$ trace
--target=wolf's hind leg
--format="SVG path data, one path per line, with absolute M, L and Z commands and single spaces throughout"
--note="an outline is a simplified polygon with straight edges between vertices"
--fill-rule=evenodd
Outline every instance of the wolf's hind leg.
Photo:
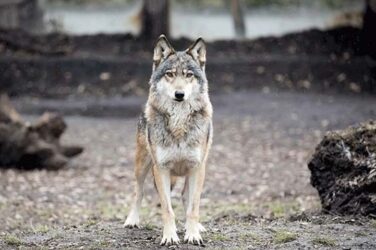
M 139 213 L 144 193 L 144 187 L 143 189 L 144 184 L 147 174 L 151 168 L 152 162 L 150 155 L 148 154 L 146 146 L 140 138 L 137 142 L 136 156 L 135 175 L 136 182 L 135 187 L 135 191 L 134 200 L 129 214 L 124 224 L 124 227 L 139 227 L 140 220 L 139 217 Z
M 187 212 L 188 200 L 189 197 L 188 196 L 189 183 L 188 176 L 186 176 L 185 179 L 184 185 L 181 195 L 185 213 Z

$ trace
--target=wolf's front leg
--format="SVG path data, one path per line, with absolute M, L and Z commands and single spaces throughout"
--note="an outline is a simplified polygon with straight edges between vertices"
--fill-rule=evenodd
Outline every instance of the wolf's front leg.
M 184 241 L 189 243 L 202 245 L 203 241 L 200 232 L 205 231 L 205 229 L 199 222 L 199 211 L 200 199 L 203 187 L 205 175 L 205 166 L 204 164 L 198 168 L 191 169 L 188 178 L 188 201 L 186 211 L 186 223 L 185 227 L 186 231 Z
M 176 232 L 175 215 L 171 203 L 171 192 L 170 188 L 171 183 L 170 178 L 170 169 L 162 169 L 154 165 L 153 170 L 155 181 L 159 195 L 161 204 L 163 221 L 164 226 L 163 231 L 163 235 L 161 245 L 165 245 L 178 244 L 179 240 L 178 236 Z

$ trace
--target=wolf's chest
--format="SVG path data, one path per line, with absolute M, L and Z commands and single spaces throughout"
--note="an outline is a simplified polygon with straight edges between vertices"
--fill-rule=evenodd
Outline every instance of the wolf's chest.
M 178 140 L 187 135 L 193 129 L 192 127 L 193 123 L 190 118 L 190 116 L 180 116 L 176 115 L 174 116 L 170 116 L 167 120 L 166 118 L 164 123 L 165 125 L 164 129 L 166 130 L 166 134 L 165 135 L 166 137 L 170 137 Z
M 187 117 L 170 117 L 170 119 L 158 122 L 150 125 L 149 135 L 152 142 L 154 142 L 155 153 L 156 159 L 160 167 L 164 167 L 172 169 L 176 168 L 176 166 L 182 166 L 187 169 L 197 166 L 202 161 L 203 151 L 207 137 L 210 120 L 198 116 L 192 117 L 185 116 Z
M 155 124 L 152 135 L 154 140 L 160 145 L 166 147 L 171 147 L 174 151 L 178 151 L 195 147 L 199 146 L 204 139 L 207 129 L 209 122 L 201 117 L 197 116 L 184 116 L 180 117 L 176 115 L 177 116 L 172 116 L 167 119 L 163 119 L 160 123 Z
M 202 149 L 199 147 L 189 147 L 186 145 L 172 145 L 168 147 L 157 146 L 155 151 L 156 155 L 157 163 L 158 161 L 160 167 L 164 168 L 168 168 L 172 170 L 176 169 L 176 172 L 184 172 L 189 169 L 198 166 L 202 159 Z M 178 170 L 175 168 L 180 168 Z

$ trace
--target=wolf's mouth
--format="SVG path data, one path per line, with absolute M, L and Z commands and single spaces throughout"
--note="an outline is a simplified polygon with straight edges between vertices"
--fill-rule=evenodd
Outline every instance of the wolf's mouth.
M 185 99 L 179 99 L 175 98 L 174 100 L 180 102 L 181 102 Z

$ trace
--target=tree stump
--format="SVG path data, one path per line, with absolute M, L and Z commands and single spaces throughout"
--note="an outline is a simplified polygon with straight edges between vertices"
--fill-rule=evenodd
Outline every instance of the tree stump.
M 53 113 L 44 113 L 35 123 L 31 124 L 23 121 L 20 115 L 12 106 L 7 96 L 1 94 L 0 99 L 0 167 L 5 168 L 13 167 L 25 169 L 46 168 L 44 169 L 56 170 L 62 168 L 68 163 L 69 159 L 82 153 L 83 148 L 79 146 L 63 146 L 60 142 L 60 138 L 67 126 L 63 119 L 60 115 Z
M 318 191 L 320 197 L 323 210 L 330 213 L 344 215 L 369 215 L 376 216 L 376 122 L 368 122 L 356 127 L 351 127 L 341 131 L 329 132 L 317 147 L 315 152 L 308 166 L 311 172 L 311 183 Z

